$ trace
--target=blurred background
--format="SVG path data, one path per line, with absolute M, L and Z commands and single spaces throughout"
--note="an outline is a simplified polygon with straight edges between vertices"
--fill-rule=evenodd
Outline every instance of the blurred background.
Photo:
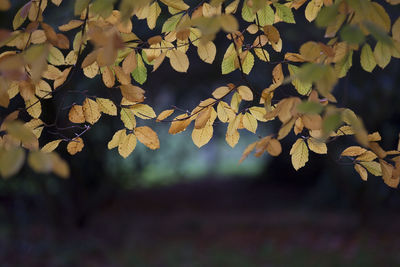
M 367 183 L 361 180 L 351 166 L 338 162 L 339 155 L 345 146 L 355 141 L 349 136 L 328 144 L 329 155 L 322 156 L 311 153 L 307 166 L 295 172 L 290 162 L 289 149 L 295 139 L 293 135 L 283 141 L 283 154 L 275 159 L 267 155 L 260 158 L 250 156 L 239 166 L 238 162 L 245 147 L 258 137 L 240 130 L 241 137 L 238 145 L 233 149 L 224 142 L 226 125 L 217 125 L 211 142 L 199 150 L 191 141 L 191 126 L 188 131 L 174 136 L 168 134 L 169 125 L 150 121 L 140 121 L 140 125 L 149 125 L 159 134 L 161 145 L 159 150 L 151 151 L 139 143 L 132 155 L 125 159 L 119 156 L 116 150 L 108 151 L 107 144 L 114 132 L 123 127 L 118 118 L 103 116 L 100 122 L 84 135 L 85 149 L 71 158 L 63 145 L 58 150 L 69 162 L 72 171 L 70 179 L 62 180 L 52 175 L 36 175 L 27 166 L 15 177 L 0 181 L 0 266 L 350 266 L 400 266 L 399 248 L 400 198 L 399 191 L 386 186 L 381 179 L 370 175 Z M 382 147 L 389 150 L 397 146 L 400 129 L 400 61 L 395 59 L 383 70 L 375 69 L 371 75 L 361 70 L 357 52 L 353 58 L 353 65 L 348 76 L 340 81 L 334 92 L 341 105 L 351 108 L 362 117 L 369 132 L 379 131 L 383 137 Z M 174 72 L 166 61 L 154 74 L 149 71 L 148 81 L 142 86 L 146 91 L 148 104 L 154 107 L 157 114 L 172 105 L 191 110 L 201 100 L 209 97 L 214 89 L 229 82 L 241 84 L 238 71 L 224 77 L 219 72 L 224 50 L 230 43 L 221 33 L 216 40 L 218 50 L 215 64 L 209 65 L 201 61 L 192 46 L 188 75 Z M 323 32 L 304 20 L 304 6 L 295 15 L 297 25 L 277 24 L 283 38 L 284 51 L 294 52 L 307 40 L 322 40 Z M 79 70 L 65 90 L 88 91 L 92 95 L 102 95 L 107 92 L 99 77 L 89 80 Z M 49 8 L 43 15 L 49 24 L 58 26 L 67 22 L 73 17 L 73 1 L 64 1 L 59 9 Z M 271 83 L 272 65 L 257 62 L 249 78 L 251 82 L 260 92 Z M 65 96 L 64 105 L 83 101 L 78 94 L 58 96 L 55 102 L 45 102 L 44 106 L 48 111 L 55 110 Z M 11 28 L 12 16 L 25 1 L 12 1 L 12 9 L 0 16 L 0 28 Z M 144 40 L 151 36 L 143 21 L 133 20 L 135 33 Z M 280 124 L 260 124 L 257 134 L 262 135 L 276 132 Z M 382 3 L 391 12 L 392 22 L 400 13 L 398 7 L 389 7 Z M 283 56 L 270 50 L 271 61 L 281 61 Z M 283 87 L 280 92 L 281 96 L 295 93 L 291 87 Z M 165 18 L 157 20 L 160 28 Z M 45 135 L 49 141 L 55 136 Z M 8 112 L 3 110 L 1 116 Z

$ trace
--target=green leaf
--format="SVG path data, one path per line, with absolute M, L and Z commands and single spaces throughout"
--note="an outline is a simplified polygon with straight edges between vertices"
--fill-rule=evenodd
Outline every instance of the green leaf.
M 289 23 L 296 23 L 291 9 L 283 4 L 275 3 L 273 4 L 276 9 L 276 13 L 278 17 L 282 19 L 282 21 Z
M 332 131 L 336 131 L 338 129 L 342 122 L 342 118 L 340 113 L 334 113 L 324 117 L 322 125 L 322 130 L 323 128 L 324 133 L 328 134 L 332 132 Z
M 369 44 L 365 44 L 362 49 L 361 51 L 360 62 L 363 69 L 368 72 L 372 72 L 372 70 L 376 67 L 376 63 L 374 55 L 371 48 Z
M 166 20 L 162 27 L 162 32 L 169 32 L 175 30 L 176 27 L 178 23 L 183 15 L 184 14 L 179 14 L 181 15 L 175 15 Z
M 270 5 L 265 4 L 264 7 L 257 12 L 258 20 L 260 26 L 271 25 L 274 23 L 274 12 Z
M 330 6 L 326 6 L 321 9 L 317 16 L 316 21 L 315 21 L 318 27 L 326 27 L 330 25 L 334 22 L 336 21 L 338 13 L 338 5 L 332 5 Z
M 147 79 L 147 69 L 144 63 L 140 54 L 137 54 L 137 66 L 133 72 L 131 73 L 134 80 L 140 84 L 143 84 Z
M 293 78 L 291 82 L 294 87 L 295 87 L 299 94 L 303 95 L 307 95 L 310 91 L 312 86 L 312 83 L 310 82 L 304 82 L 299 79 L 295 78 Z M 299 71 L 299 67 L 296 66 L 291 64 L 288 64 L 288 66 L 289 72 L 291 76 L 295 77 L 297 76 Z
M 345 25 L 340 32 L 341 39 L 351 44 L 359 44 L 364 42 L 365 41 L 365 37 L 363 33 L 359 27 L 354 25 Z
M 110 16 L 112 12 L 114 4 L 117 1 L 115 0 L 98 0 L 94 1 L 90 9 L 90 11 L 103 17 L 104 18 L 106 18 Z
M 224 56 L 221 67 L 222 71 L 222 74 L 227 74 L 235 70 L 236 69 L 235 64 L 235 58 L 237 57 L 235 49 L 234 44 L 230 44 L 225 53 Z
M 80 15 L 85 8 L 89 5 L 90 0 L 75 0 L 74 13 L 76 16 Z
M 377 63 L 379 67 L 384 68 L 389 64 L 391 57 L 391 48 L 386 44 L 380 41 L 376 43 L 376 45 L 373 53 L 375 57 L 376 63 Z
M 243 72 L 248 75 L 251 71 L 254 65 L 254 58 L 253 54 L 249 51 L 245 58 L 243 62 L 242 61 Z
M 252 8 L 247 5 L 246 2 L 243 3 L 242 12 L 241 14 L 243 19 L 244 20 L 248 22 L 252 22 L 254 21 L 256 17 L 252 10 Z
M 350 50 L 343 58 L 343 59 L 335 64 L 335 71 L 338 78 L 340 78 L 345 77 L 348 71 L 351 67 L 352 66 L 352 62 L 353 50 Z

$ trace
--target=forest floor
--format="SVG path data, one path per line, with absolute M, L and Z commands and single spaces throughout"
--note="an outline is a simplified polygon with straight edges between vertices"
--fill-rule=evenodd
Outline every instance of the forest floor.
M 390 213 L 382 213 L 364 223 L 359 214 L 348 210 L 310 210 L 298 204 L 304 192 L 300 190 L 273 186 L 267 190 L 256 183 L 242 180 L 240 181 L 204 181 L 158 188 L 143 189 L 125 193 L 93 214 L 83 227 L 54 227 L 45 222 L 38 221 L 27 226 L 23 231 L 23 237 L 13 238 L 2 228 L 0 238 L 0 266 L 34 266 L 32 267 L 75 266 L 96 267 L 111 266 L 158 266 L 162 267 L 241 266 L 400 266 L 400 246 L 399 231 L 400 216 Z

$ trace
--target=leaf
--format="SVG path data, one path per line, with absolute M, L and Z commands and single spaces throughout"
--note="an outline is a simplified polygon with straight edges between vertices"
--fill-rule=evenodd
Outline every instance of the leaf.
M 49 50 L 48 58 L 47 58 L 49 63 L 56 66 L 65 65 L 65 61 L 64 56 L 61 51 L 57 48 L 53 46 L 51 46 Z
M 159 114 L 156 120 L 156 122 L 159 122 L 164 120 L 170 116 L 175 110 L 173 109 L 167 109 L 169 110 L 165 110 Z
M 381 166 L 378 162 L 372 161 L 370 162 L 361 162 L 359 163 L 369 171 L 367 172 L 369 172 L 375 176 L 382 176 L 382 171 Z
M 232 148 L 235 147 L 239 140 L 240 136 L 239 132 L 236 130 L 231 133 L 230 134 L 226 133 L 226 141 Z
M 169 7 L 171 7 L 178 10 L 183 11 L 183 10 L 187 10 L 190 6 L 186 4 L 183 0 L 159 0 L 163 3 Z
M 127 130 L 123 129 L 115 132 L 111 140 L 109 141 L 107 146 L 109 150 L 114 149 L 112 148 L 118 147 L 118 146 L 121 142 L 124 136 L 126 136 L 126 131 Z
M 69 119 L 72 123 L 84 123 L 85 121 L 85 117 L 83 111 L 83 109 L 81 105 L 73 105 L 70 110 L 68 115 Z
M 25 21 L 27 17 L 27 10 L 29 10 L 31 6 L 32 2 L 30 1 L 27 3 L 19 9 L 15 15 L 12 23 L 13 25 L 13 29 L 15 30 L 19 28 Z
M 134 114 L 132 110 L 127 108 L 121 108 L 120 115 L 121 120 L 126 128 L 130 130 L 133 130 L 136 126 L 136 120 Z
M 114 86 L 115 82 L 115 77 L 113 72 L 109 66 L 107 66 L 103 68 L 102 74 L 102 78 L 103 82 L 106 86 L 106 87 L 111 88 Z
M 259 121 L 264 122 L 268 121 L 266 118 L 265 120 L 266 110 L 264 107 L 260 107 L 254 106 L 249 108 L 250 113 Z
M 377 157 L 377 155 L 371 151 L 367 151 L 365 152 L 356 158 L 357 161 L 372 161 L 376 159 Z
M 262 10 L 261 8 L 258 12 L 257 10 L 258 23 L 260 26 L 271 25 L 274 23 L 274 12 L 272 8 L 268 4 L 264 4 Z
M 135 50 L 132 50 L 126 57 L 123 61 L 122 66 L 123 71 L 126 73 L 130 73 L 134 71 L 138 65 L 137 60 L 137 58 Z
M 123 157 L 126 158 L 132 153 L 136 146 L 137 140 L 135 135 L 133 134 L 129 134 L 127 135 L 123 135 L 119 144 L 118 149 L 119 154 Z
M 279 64 L 275 66 L 272 72 L 273 78 L 273 83 L 278 84 L 276 85 L 281 85 L 283 81 L 284 77 L 282 69 L 282 64 Z
M 225 53 L 223 59 L 221 66 L 222 75 L 223 74 L 227 74 L 235 70 L 236 68 L 235 64 L 235 60 L 237 57 L 235 49 L 234 44 L 230 44 Z
M 118 80 L 120 84 L 126 85 L 131 83 L 131 80 L 130 75 L 126 74 L 120 66 L 114 66 L 113 69 Z
M 120 86 L 121 92 L 123 97 L 132 102 L 143 102 L 145 97 L 144 96 L 145 91 L 141 88 L 140 87 L 129 84 L 125 84 L 127 85 L 122 85 Z
M 144 119 L 151 119 L 156 117 L 156 115 L 153 109 L 153 108 L 148 105 L 144 104 L 136 104 L 131 107 L 130 108 L 137 117 Z
M 70 141 L 67 146 L 67 152 L 68 150 L 69 154 L 74 155 L 82 150 L 84 146 L 84 142 L 83 142 L 82 138 L 78 137 Z
M 373 55 L 374 54 L 377 65 L 383 69 L 384 68 L 389 64 L 391 58 L 391 54 L 390 47 L 382 42 L 380 41 L 378 41 L 374 49 Z
M 285 22 L 290 23 L 296 23 L 291 9 L 283 4 L 275 3 L 273 4 L 276 9 L 276 15 Z
M 191 118 L 186 114 L 182 114 L 178 116 L 173 120 L 169 129 L 169 134 L 176 134 L 181 132 L 185 130 L 189 125 L 191 121 Z
M 321 0 L 311 0 L 307 5 L 305 11 L 305 16 L 308 21 L 311 22 L 316 18 L 323 4 L 323 1 Z
M 304 166 L 305 166 L 306 162 L 308 162 L 308 149 L 306 144 L 303 139 L 300 138 L 299 137 L 293 145 L 290 151 L 291 159 L 293 167 L 297 170 Z
M 133 71 L 131 74 L 135 81 L 139 83 L 139 84 L 143 84 L 147 79 L 147 69 L 143 62 L 142 58 L 138 53 L 137 56 L 137 66 Z
M 323 111 L 324 107 L 320 103 L 312 101 L 303 101 L 296 106 L 298 112 L 306 114 L 319 114 Z
M 21 168 L 24 162 L 25 158 L 25 154 L 23 149 L 19 147 L 12 149 L 8 151 L 1 149 L 0 152 L 0 173 L 3 178 L 7 178 L 17 173 Z
M 101 112 L 112 116 L 116 116 L 117 114 L 117 108 L 115 104 L 109 99 L 103 98 L 96 98 L 96 102 L 100 111 Z
M 248 75 L 251 71 L 254 65 L 254 57 L 252 53 L 250 52 L 248 52 L 242 63 L 242 68 L 243 73 L 247 74 Z
M 179 72 L 187 72 L 189 65 L 189 60 L 186 54 L 183 52 L 179 50 L 171 50 L 169 55 L 170 61 L 170 63 L 173 69 Z
M 41 151 L 31 151 L 28 156 L 28 163 L 31 168 L 36 172 L 41 173 L 49 173 L 52 169 L 52 158 L 50 154 L 49 153 L 45 153 Z
M 277 139 L 273 138 L 272 138 L 267 141 L 266 149 L 267 151 L 270 155 L 275 157 L 280 155 L 282 151 L 282 147 L 280 143 Z
M 228 86 L 222 86 L 217 88 L 213 91 L 212 96 L 216 99 L 220 99 L 226 96 L 231 90 Z
M 225 123 L 234 119 L 236 115 L 235 113 L 227 103 L 223 101 L 220 101 L 217 106 L 217 112 L 218 118 L 220 121 Z
M 201 147 L 208 143 L 211 139 L 213 135 L 213 126 L 211 125 L 206 125 L 203 127 L 198 129 L 196 128 L 193 129 L 192 134 L 192 138 L 193 142 L 196 146 L 200 148 Z
M 327 147 L 325 143 L 318 140 L 312 137 L 311 137 L 307 139 L 308 146 L 310 150 L 316 153 L 321 154 L 327 154 Z
M 83 23 L 83 21 L 79 20 L 70 20 L 68 23 L 60 26 L 57 28 L 61 31 L 69 31 L 76 28 L 80 27 Z
M 85 119 L 87 122 L 93 125 L 94 124 L 100 119 L 101 115 L 98 104 L 96 102 L 89 98 L 86 98 L 83 103 L 82 108 Z
M 136 127 L 134 131 L 135 134 L 138 140 L 142 143 L 149 148 L 153 150 L 158 149 L 160 146 L 159 140 L 157 135 L 150 127 L 146 126 L 141 126 L 143 127 Z
M 239 164 L 245 160 L 248 156 L 255 148 L 258 142 L 254 142 L 254 143 L 249 144 L 244 151 L 240 160 L 239 159 Z
M 212 110 L 212 106 L 207 106 L 206 108 L 202 108 L 204 109 L 197 114 L 195 122 L 195 127 L 196 129 L 200 129 L 204 127 L 209 119 L 210 119 Z
M 214 43 L 210 41 L 208 41 L 208 42 L 204 44 L 201 42 L 199 42 L 199 44 L 197 47 L 197 51 L 200 58 L 205 62 L 210 64 L 213 63 L 214 60 L 216 55 L 216 47 Z
M 253 94 L 251 90 L 248 86 L 239 86 L 237 89 L 237 91 L 240 96 L 242 100 L 248 101 L 252 101 L 253 99 Z
M 37 143 L 37 138 L 30 129 L 26 126 L 20 121 L 12 121 L 6 123 L 6 131 L 12 136 L 23 143 L 31 143 L 36 141 Z
M 369 45 L 370 44 L 365 44 L 362 49 L 361 51 L 360 62 L 363 69 L 368 72 L 373 72 L 371 71 L 375 68 L 376 64 L 375 58 L 371 48 Z
M 349 156 L 351 157 L 358 156 L 366 152 L 367 150 L 359 146 L 351 146 L 347 148 L 341 153 L 341 156 Z
M 57 139 L 59 140 L 55 140 L 48 143 L 41 148 L 41 151 L 47 153 L 53 152 L 63 140 L 61 139 Z
M 362 179 L 362 180 L 367 181 L 368 177 L 368 174 L 366 169 L 360 165 L 359 164 L 355 164 L 354 166 L 354 170 L 355 169 Z
M 257 128 L 258 124 L 256 118 L 255 120 L 254 116 L 247 112 L 246 112 L 243 117 L 243 124 L 244 128 L 245 128 L 251 132 L 256 133 Z

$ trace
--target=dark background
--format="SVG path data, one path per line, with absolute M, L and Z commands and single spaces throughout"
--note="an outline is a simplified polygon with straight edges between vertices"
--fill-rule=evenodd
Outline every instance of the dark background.
M 115 131 L 123 127 L 118 118 L 104 116 L 84 137 L 85 147 L 82 152 L 72 157 L 65 153 L 65 144 L 57 150 L 70 162 L 71 176 L 68 180 L 62 180 L 52 175 L 36 175 L 26 165 L 20 174 L 7 180 L 0 180 L 0 266 L 339 266 L 396 266 L 400 264 L 398 233 L 400 196 L 398 190 L 388 188 L 380 178 L 370 175 L 367 182 L 362 181 L 352 167 L 338 162 L 338 156 L 345 146 L 355 142 L 351 137 L 344 137 L 328 145 L 329 155 L 322 156 L 310 153 L 310 162 L 297 172 L 292 168 L 288 153 L 295 138 L 292 134 L 283 143 L 283 154 L 277 158 L 250 156 L 241 166 L 237 163 L 245 147 L 258 138 L 241 130 L 239 145 L 232 150 L 224 141 L 226 125 L 216 125 L 213 140 L 203 148 L 197 149 L 191 141 L 191 127 L 185 133 L 172 136 L 167 133 L 169 125 L 150 121 L 140 121 L 141 125 L 150 125 L 160 135 L 161 147 L 158 151 L 151 151 L 139 143 L 131 156 L 124 160 L 118 154 L 116 150 L 108 151 L 106 146 Z M 352 67 L 347 77 L 341 80 L 333 92 L 341 105 L 351 108 L 364 119 L 364 123 L 370 132 L 379 131 L 383 137 L 382 145 L 387 151 L 397 146 L 399 132 L 400 62 L 395 59 L 383 70 L 376 68 L 372 74 L 363 71 L 359 64 L 359 53 L 355 53 Z M 208 65 L 200 60 L 194 48 L 190 48 L 190 67 L 187 75 L 174 72 L 166 61 L 154 74 L 149 71 L 148 81 L 142 86 L 146 91 L 147 103 L 154 107 L 157 114 L 172 105 L 191 110 L 201 100 L 209 97 L 213 89 L 230 82 L 242 84 L 238 70 L 222 77 L 220 69 L 223 53 L 229 42 L 222 33 L 215 38 L 218 49 L 215 65 Z M 304 20 L 304 7 L 295 13 L 296 25 L 276 24 L 283 37 L 284 51 L 294 52 L 307 40 L 322 40 L 323 32 Z M 89 91 L 91 95 L 105 95 L 108 89 L 103 86 L 99 76 L 89 81 L 78 69 L 65 90 Z M 249 79 L 259 93 L 271 83 L 272 64 L 261 64 L 257 61 Z M 52 25 L 62 25 L 72 18 L 73 1 L 64 1 L 58 10 L 51 6 L 43 16 Z M 83 97 L 61 93 L 54 102 L 43 103 L 46 110 L 56 110 L 64 97 L 63 106 L 82 101 Z M 0 15 L 1 28 L 11 28 L 12 15 L 22 5 L 22 1 L 13 1 L 13 9 Z M 144 40 L 151 36 L 144 21 L 134 20 L 134 32 Z M 258 133 L 262 135 L 278 131 L 279 123 L 259 124 Z M 282 60 L 282 56 L 269 49 L 271 61 Z M 284 95 L 294 93 L 292 87 L 283 87 L 278 94 Z M 393 22 L 398 16 L 399 8 L 389 7 Z M 158 28 L 162 25 L 163 17 L 158 19 Z M 55 136 L 45 135 L 49 140 Z

